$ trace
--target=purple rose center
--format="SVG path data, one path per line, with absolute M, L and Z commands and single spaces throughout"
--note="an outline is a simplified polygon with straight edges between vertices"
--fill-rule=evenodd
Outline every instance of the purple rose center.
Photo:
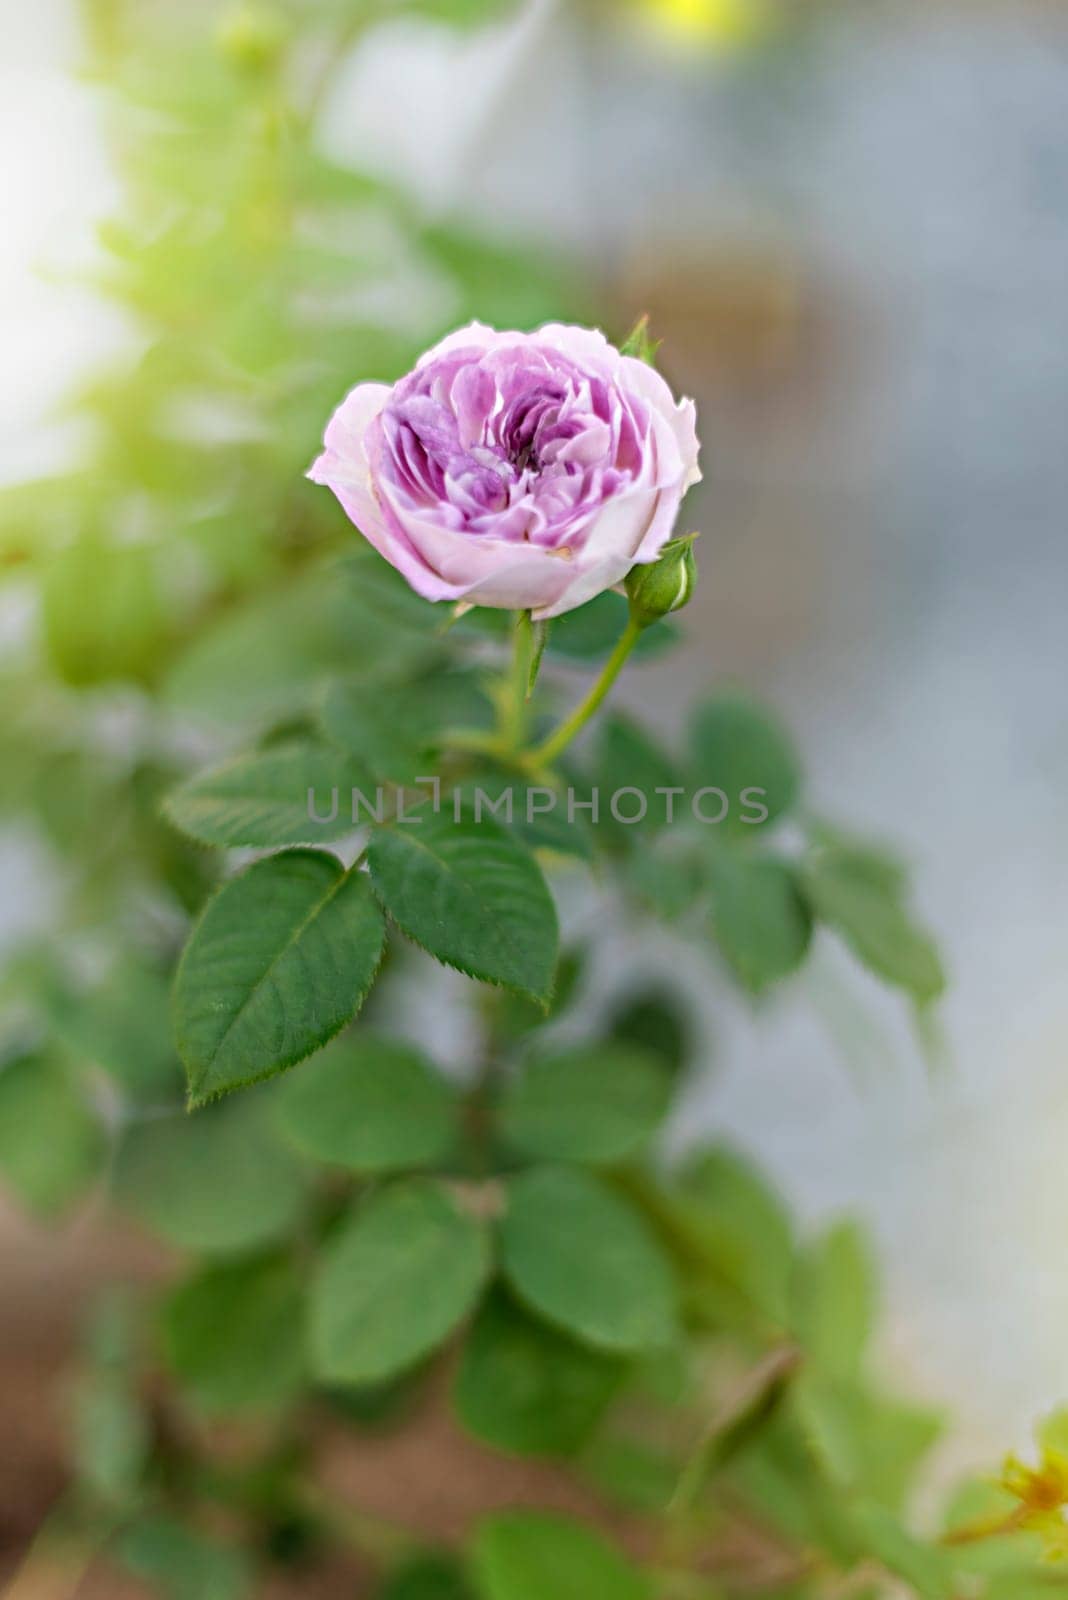
M 632 485 L 646 460 L 649 423 L 640 403 L 599 374 L 583 370 L 555 350 L 526 346 L 509 349 L 456 351 L 421 368 L 397 385 L 377 424 L 374 451 L 377 482 L 398 511 L 434 510 L 435 518 L 466 532 L 537 544 L 569 557 L 604 502 Z

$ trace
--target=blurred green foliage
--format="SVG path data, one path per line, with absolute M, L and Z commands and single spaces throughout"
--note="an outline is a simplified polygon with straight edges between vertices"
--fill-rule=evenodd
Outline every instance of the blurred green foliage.
M 760 997 L 800 971 L 826 932 L 919 1008 L 932 1004 L 944 978 L 896 860 L 805 815 L 803 767 L 786 729 L 742 695 L 719 693 L 698 706 L 681 750 L 616 714 L 566 767 L 577 789 L 706 791 L 761 790 L 766 817 L 717 827 L 650 807 L 640 825 L 524 813 L 541 773 L 515 769 L 495 741 L 508 620 L 490 613 L 443 622 L 355 539 L 334 501 L 302 480 L 326 416 L 355 380 L 397 377 L 442 327 L 471 318 L 521 326 L 583 310 L 565 271 L 422 213 L 398 189 L 335 163 L 320 146 L 320 118 L 349 50 L 381 20 L 410 12 L 437 27 L 478 26 L 508 9 L 489 0 L 286 0 L 233 7 L 162 0 L 90 0 L 86 33 L 124 203 L 104 229 L 96 285 L 126 313 L 129 342 L 71 401 L 82 439 L 68 474 L 3 496 L 0 572 L 28 600 L 29 639 L 0 672 L 0 810 L 34 831 L 54 877 L 53 907 L 6 963 L 0 1070 L 0 1173 L 22 1205 L 60 1215 L 103 1180 L 112 1203 L 177 1253 L 176 1282 L 143 1305 L 102 1308 L 73 1398 L 73 1523 L 157 1594 L 179 1600 L 239 1600 L 275 1565 L 305 1573 L 330 1549 L 353 1546 L 386 1600 L 828 1600 L 833 1594 L 1022 1600 L 1057 1587 L 1035 1571 L 1035 1529 L 1002 1515 L 993 1542 L 916 1532 L 912 1492 L 940 1419 L 886 1392 L 870 1352 L 878 1299 L 865 1242 L 849 1225 L 801 1237 L 781 1199 L 737 1153 L 715 1146 L 665 1164 L 661 1137 L 698 1042 L 684 1000 L 670 985 L 615 994 L 598 1028 L 582 1013 L 591 951 L 581 939 L 560 949 L 551 882 L 566 871 L 706 949 L 727 980 Z M 404 1426 L 446 1348 L 457 1419 L 490 1450 L 547 1459 L 612 1502 L 640 1557 L 580 1521 L 527 1510 L 481 1519 L 464 1548 L 443 1555 L 332 1500 L 314 1476 L 321 1429 Z M 421 830 L 419 847 L 382 819 L 365 874 L 309 846 L 333 837 L 308 824 L 305 787 L 402 791 L 426 772 L 457 783 L 466 809 L 515 788 L 517 818 Z M 473 1057 L 464 1081 L 390 1034 L 406 1021 L 393 984 L 432 957 L 471 975 Z M 626 601 L 606 594 L 553 627 L 535 697 L 519 714 L 537 728 L 560 710 L 561 671 L 604 659 L 626 620 Z M 380 290 L 411 278 L 434 286 L 384 317 Z M 645 655 L 671 648 L 679 629 L 662 621 L 642 636 Z M 179 1052 L 195 1099 L 241 1090 L 187 1116 Z M 222 1420 L 243 1443 L 232 1453 L 206 1427 Z

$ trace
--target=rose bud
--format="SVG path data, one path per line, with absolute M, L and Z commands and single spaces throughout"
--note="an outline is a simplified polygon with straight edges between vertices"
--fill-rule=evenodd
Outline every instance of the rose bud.
M 670 540 L 654 564 L 633 567 L 624 582 L 630 605 L 630 615 L 637 625 L 644 628 L 686 605 L 692 596 L 697 580 L 697 567 L 692 545 L 697 533 Z
M 308 476 L 331 488 L 362 535 L 428 600 L 531 611 L 537 621 L 565 613 L 621 582 L 634 565 L 655 562 L 670 539 L 682 496 L 700 477 L 693 402 L 676 402 L 663 378 L 643 361 L 621 354 L 597 331 L 551 324 L 533 333 L 498 332 L 477 323 L 452 334 L 422 357 L 414 371 L 394 385 L 361 383 L 344 400 L 327 426 L 325 447 Z

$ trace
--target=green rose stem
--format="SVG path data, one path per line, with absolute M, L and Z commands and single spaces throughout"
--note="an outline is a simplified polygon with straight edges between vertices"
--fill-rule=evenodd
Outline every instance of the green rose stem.
M 461 728 L 447 731 L 443 742 L 449 749 L 463 753 L 488 755 L 523 771 L 527 770 L 527 759 L 522 747 L 526 733 L 530 693 L 542 643 L 528 610 L 516 613 L 513 634 L 513 650 L 511 664 L 497 691 L 498 723 L 495 731 Z
M 587 696 L 566 719 L 544 742 L 525 753 L 525 759 L 532 769 L 540 770 L 550 766 L 575 738 L 598 709 L 610 691 L 643 630 L 642 626 L 632 617 Z
M 530 611 L 517 612 L 514 629 L 512 666 L 506 687 L 504 707 L 500 728 L 502 745 L 510 752 L 520 751 L 525 736 L 531 672 L 535 649 L 534 631 Z
M 632 594 L 629 621 L 586 698 L 542 743 L 526 750 L 523 745 L 527 721 L 527 708 L 547 636 L 546 624 L 534 625 L 529 610 L 516 613 L 511 668 L 501 688 L 498 729 L 493 733 L 470 729 L 451 730 L 444 739 L 447 746 L 459 752 L 486 753 L 532 776 L 544 775 L 604 702 L 641 634 L 660 617 L 686 603 L 692 589 L 693 570 L 689 539 L 672 541 L 660 562 L 642 572 L 647 588 L 649 571 L 662 588 L 666 576 L 671 593 L 653 597 L 650 604 Z M 675 568 L 688 561 L 683 583 Z

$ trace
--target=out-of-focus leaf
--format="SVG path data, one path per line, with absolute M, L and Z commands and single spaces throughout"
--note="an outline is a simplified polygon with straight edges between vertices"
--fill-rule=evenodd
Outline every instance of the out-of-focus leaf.
M 751 838 L 790 812 L 799 797 L 801 782 L 800 764 L 789 735 L 770 712 L 739 696 L 727 696 L 705 702 L 696 712 L 691 727 L 691 784 L 695 790 L 705 787 L 717 789 L 726 796 L 728 810 L 721 826 L 729 835 Z M 706 806 L 708 816 L 716 815 L 712 798 Z M 768 814 L 763 822 L 756 820 L 764 810 Z
M 714 862 L 712 922 L 716 940 L 726 960 L 744 986 L 757 994 L 797 970 L 805 960 L 811 940 L 812 914 L 801 893 L 795 871 L 789 863 L 768 857 L 745 857 L 721 851 Z
M 527 328 L 558 320 L 575 298 L 555 259 L 525 243 L 520 250 L 454 223 L 423 228 L 418 241 L 422 253 L 450 278 L 455 302 L 451 315 L 456 326 L 475 318 L 500 328 Z M 428 0 L 429 4 L 452 3 L 465 7 L 492 4 L 494 0 Z
M 304 1381 L 305 1369 L 302 1286 L 292 1264 L 284 1255 L 209 1266 L 181 1284 L 169 1297 L 163 1313 L 163 1339 L 169 1367 L 204 1412 L 222 1414 L 281 1410 L 294 1399 Z
M 745 1159 L 723 1146 L 705 1150 L 684 1169 L 674 1195 L 665 1199 L 669 1228 L 678 1228 L 683 1254 L 704 1269 L 709 1306 L 714 1305 L 718 1294 L 724 1295 L 724 1312 L 730 1317 L 732 1307 L 751 1307 L 785 1328 L 789 1323 L 794 1249 L 790 1219 L 781 1199 Z
M 607 1026 L 609 1037 L 634 1046 L 657 1056 L 672 1077 L 682 1071 L 688 1062 L 693 1045 L 690 1020 L 686 1014 L 680 997 L 665 989 L 653 988 L 629 994 L 624 1003 L 610 1015 Z
M 314 1285 L 311 1308 L 312 1357 L 318 1377 L 329 1383 L 362 1384 L 378 1381 L 408 1369 L 438 1348 L 474 1305 L 489 1269 L 489 1250 L 484 1226 L 462 1212 L 441 1188 L 427 1180 L 400 1181 L 357 1207 L 343 1229 L 330 1243 Z
M 888 1510 L 874 1503 L 863 1503 L 851 1508 L 851 1521 L 857 1529 L 867 1553 L 911 1586 L 923 1600 L 950 1600 L 953 1590 L 950 1561 L 946 1552 L 914 1538 Z
M 609 653 L 627 626 L 629 612 L 627 599 L 611 591 L 606 591 L 594 599 L 555 620 L 546 654 L 585 662 L 595 660 Z M 632 653 L 632 658 L 650 659 L 670 650 L 681 639 L 681 631 L 675 622 L 665 620 L 643 631 Z
M 122 1534 L 118 1551 L 121 1561 L 134 1575 L 149 1584 L 166 1600 L 239 1600 L 249 1592 L 251 1576 L 244 1556 L 234 1548 L 222 1544 L 171 1518 L 156 1516 L 136 1522 Z
M 596 1353 L 529 1315 L 499 1289 L 487 1299 L 467 1338 L 453 1396 L 461 1419 L 473 1433 L 499 1449 L 522 1455 L 571 1455 L 584 1443 L 622 1381 L 624 1369 L 619 1362 Z
M 887 981 L 906 990 L 921 1005 L 937 999 L 945 987 L 945 977 L 939 955 L 930 937 L 912 920 L 900 901 L 900 886 L 866 856 L 839 849 L 821 849 L 806 866 L 802 888 L 818 917 L 838 932 L 865 966 Z
M 66 1064 L 43 1054 L 21 1056 L 0 1066 L 0 1176 L 29 1210 L 51 1217 L 71 1206 L 97 1176 L 105 1150 L 102 1130 L 74 1074 Z
M 462 1566 L 454 1559 L 445 1555 L 430 1555 L 413 1559 L 389 1577 L 382 1588 L 376 1592 L 376 1600 L 475 1600 L 467 1576 Z
M 177 710 L 207 721 L 241 726 L 262 723 L 315 705 L 335 676 L 379 681 L 404 675 L 439 648 L 431 613 L 377 557 L 361 557 L 342 564 L 314 570 L 277 592 L 244 605 L 203 633 L 176 665 L 168 681 L 168 699 Z
M 630 1510 L 650 1516 L 662 1516 L 668 1509 L 678 1482 L 679 1466 L 677 1455 L 639 1437 L 623 1436 L 609 1428 L 594 1438 L 581 1455 L 582 1471 L 603 1493 Z
M 522 1175 L 510 1183 L 507 1212 L 501 1225 L 502 1265 L 509 1281 L 522 1302 L 576 1338 L 610 1353 L 635 1353 L 669 1345 L 675 1336 L 677 1288 L 670 1263 L 642 1216 L 618 1195 L 591 1175 L 575 1169 L 542 1167 Z
M 110 1508 L 122 1508 L 131 1504 L 139 1493 L 151 1450 L 149 1423 L 129 1382 L 120 1370 L 88 1370 L 78 1378 L 72 1393 L 71 1443 L 77 1480 L 90 1494 Z
M 112 546 L 101 539 L 85 537 L 56 554 L 48 570 L 43 591 L 43 624 L 49 657 L 59 676 L 72 685 L 85 686 L 116 679 L 140 680 L 150 676 L 167 629 L 158 586 L 155 552 L 143 545 Z
M 171 1035 L 168 985 L 159 970 L 134 956 L 128 954 L 117 961 L 99 985 L 80 995 L 58 980 L 46 984 L 43 999 L 48 1020 L 61 1042 L 77 1061 L 101 1067 L 135 1101 L 174 1098 L 182 1087 L 181 1069 Z
M 846 1222 L 831 1229 L 799 1258 L 794 1287 L 795 1328 L 810 1360 L 819 1371 L 837 1377 L 856 1377 L 872 1331 L 876 1306 L 874 1270 L 867 1244 L 856 1225 Z
M 669 1084 L 655 1059 L 627 1047 L 595 1043 L 569 1048 L 528 1062 L 506 1090 L 501 1107 L 501 1127 L 509 1141 L 526 1154 L 541 1159 L 596 1164 L 621 1160 L 653 1135 L 668 1109 Z
M 669 807 L 677 813 L 682 795 L 672 797 L 656 791 L 684 788 L 675 765 L 638 723 L 620 714 L 613 714 L 602 723 L 598 734 L 593 771 L 594 780 L 599 790 L 600 806 L 599 827 L 607 831 L 613 839 L 634 841 L 645 839 L 668 825 Z
M 940 1434 L 940 1418 L 929 1410 L 884 1398 L 856 1380 L 830 1378 L 811 1368 L 804 1369 L 793 1390 L 796 1415 L 808 1445 L 836 1493 L 860 1493 L 891 1511 L 900 1512 L 911 1489 L 918 1468 Z
M 513 1511 L 486 1519 L 475 1532 L 471 1556 L 476 1588 L 483 1600 L 572 1600 L 649 1600 L 651 1592 L 646 1579 L 601 1535 L 583 1524 L 568 1519 L 530 1511 Z
M 320 715 L 326 734 L 378 780 L 411 783 L 434 767 L 427 765 L 449 728 L 486 728 L 492 720 L 492 706 L 473 673 L 441 673 L 395 688 L 359 682 L 338 682 L 329 689 Z
M 172 1244 L 195 1252 L 227 1254 L 255 1249 L 283 1236 L 296 1224 L 305 1204 L 305 1181 L 297 1159 L 274 1131 L 267 1102 L 259 1092 L 190 1115 L 179 1113 L 134 1122 L 125 1132 L 117 1152 L 112 1178 L 117 1204 Z
M 291 1075 L 281 1087 L 278 1110 L 284 1131 L 302 1151 L 316 1159 L 360 1172 L 382 1172 L 425 1166 L 446 1155 L 459 1136 L 459 1102 L 455 1092 L 412 1046 L 361 1033 L 335 1044 Z
M 506 17 L 514 9 L 515 0 L 400 0 L 403 8 L 454 27 L 471 28 L 485 25 Z
M 664 921 L 671 923 L 683 919 L 707 892 L 707 875 L 700 862 L 694 860 L 694 851 L 680 841 L 680 849 L 663 848 L 663 844 L 634 852 L 622 864 L 626 887 L 642 908 Z
M 815 1470 L 810 1444 L 792 1416 L 779 1409 L 750 1447 L 727 1469 L 731 1491 L 740 1495 L 771 1528 L 792 1542 L 820 1549 L 830 1561 L 846 1568 L 856 1565 L 864 1554 L 849 1520 L 847 1499 L 822 1471 Z M 803 1381 L 803 1372 L 795 1382 Z

